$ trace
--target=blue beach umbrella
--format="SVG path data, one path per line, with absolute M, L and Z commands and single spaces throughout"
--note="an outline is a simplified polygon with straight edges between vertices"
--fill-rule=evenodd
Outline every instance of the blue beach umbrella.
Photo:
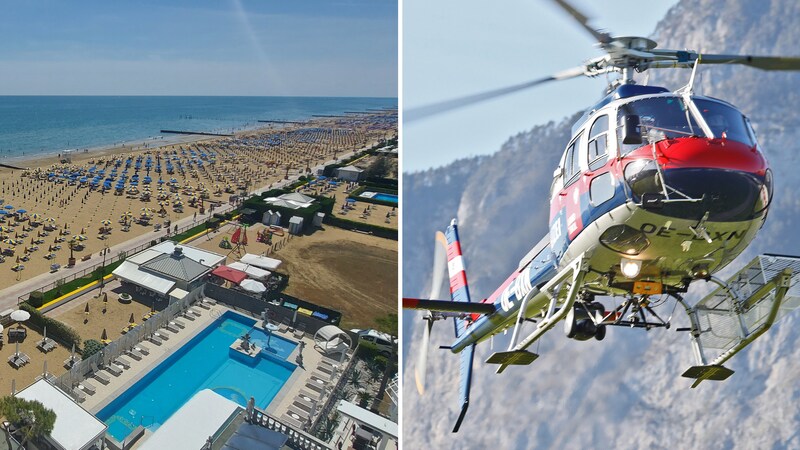
M 8 204 L 3 207 L 7 210 L 12 210 L 15 208 L 10 204 Z
M 16 212 L 19 214 L 23 214 L 27 213 L 27 210 L 23 209 L 18 209 Z
M 0 215 L 3 215 L 4 216 L 9 214 L 8 211 L 4 210 L 0 210 Z

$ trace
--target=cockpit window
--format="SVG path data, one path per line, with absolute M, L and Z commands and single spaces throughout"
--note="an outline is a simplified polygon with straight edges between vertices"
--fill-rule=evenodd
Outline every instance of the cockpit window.
M 752 147 L 755 143 L 755 139 L 748 131 L 746 120 L 744 116 L 737 110 L 724 104 L 709 100 L 695 99 L 694 101 L 711 130 L 716 138 L 722 138 L 723 136 L 728 139 L 740 142 Z
M 638 115 L 640 120 L 642 135 L 646 143 L 653 134 L 656 140 L 669 139 L 690 136 L 704 136 L 703 131 L 696 122 L 683 100 L 679 97 L 658 97 L 633 101 L 621 106 L 618 112 L 618 125 L 624 115 Z M 640 145 L 622 144 L 621 136 L 617 136 L 621 155 L 624 155 L 642 146 Z M 620 126 L 617 133 L 621 131 Z

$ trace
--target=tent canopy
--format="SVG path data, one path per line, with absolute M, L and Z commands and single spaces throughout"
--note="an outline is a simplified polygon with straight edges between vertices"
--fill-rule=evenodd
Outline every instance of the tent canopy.
M 240 262 L 233 262 L 227 266 L 244 272 L 251 278 L 258 280 L 264 280 L 270 277 L 271 272 L 259 268 L 251 265 Z
M 243 271 L 239 270 L 226 266 L 220 266 L 215 268 L 211 273 L 233 283 L 238 284 L 247 279 L 247 274 Z
M 339 328 L 333 325 L 328 325 L 319 329 L 314 336 L 315 346 L 327 354 L 345 352 L 351 347 L 352 341 L 349 335 Z
M 271 258 L 247 253 L 239 260 L 243 263 L 258 267 L 267 270 L 274 271 L 283 263 L 279 260 Z

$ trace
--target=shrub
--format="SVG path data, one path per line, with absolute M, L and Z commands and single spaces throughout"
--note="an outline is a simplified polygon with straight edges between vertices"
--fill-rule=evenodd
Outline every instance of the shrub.
M 83 354 L 83 359 L 86 359 L 102 350 L 105 345 L 98 341 L 93 339 L 88 339 L 90 340 L 85 341 L 84 345 Z
M 80 335 L 72 328 L 62 322 L 45 316 L 31 304 L 25 302 L 20 305 L 21 309 L 29 312 L 31 316 L 28 322 L 34 327 L 40 329 L 47 327 L 48 337 L 52 338 L 60 342 L 69 349 L 74 343 L 76 347 L 80 347 L 81 341 Z
M 33 307 L 37 308 L 41 307 L 44 303 L 44 296 L 43 292 L 39 291 L 34 291 L 29 294 L 28 304 L 29 302 Z

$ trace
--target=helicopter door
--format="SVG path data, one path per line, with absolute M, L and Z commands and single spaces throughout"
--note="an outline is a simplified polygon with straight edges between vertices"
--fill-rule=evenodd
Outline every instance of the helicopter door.
M 557 255 L 559 249 L 565 250 L 568 244 L 583 228 L 581 216 L 580 188 L 582 149 L 581 145 L 583 133 L 579 133 L 572 141 L 565 152 L 562 167 L 562 175 L 563 185 L 551 201 L 551 236 L 562 236 L 557 242 L 550 243 Z
M 612 122 L 608 114 L 603 114 L 595 118 L 590 128 L 587 146 L 585 151 L 588 169 L 581 178 L 581 192 L 587 194 L 582 206 L 584 225 L 588 225 L 615 206 L 617 202 L 611 201 L 616 195 L 616 181 L 611 169 L 615 159 L 608 157 L 612 153 L 614 140 L 610 126 Z

